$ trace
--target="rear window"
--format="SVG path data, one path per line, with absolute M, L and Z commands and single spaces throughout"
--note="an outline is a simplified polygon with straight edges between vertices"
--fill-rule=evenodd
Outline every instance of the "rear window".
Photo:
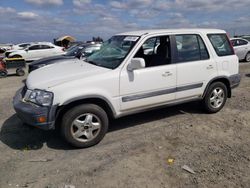
M 249 43 L 243 40 L 239 40 L 239 45 L 247 45 Z
M 179 62 L 183 62 L 196 61 L 209 59 L 209 55 L 205 45 L 203 41 L 199 35 L 193 34 L 185 34 L 183 35 L 176 35 L 175 37 L 176 41 L 177 53 L 177 61 Z
M 230 40 L 229 42 L 228 38 L 226 34 L 209 34 L 208 37 L 214 48 L 218 56 L 222 56 L 233 55 L 234 53 L 234 52 L 230 44 Z

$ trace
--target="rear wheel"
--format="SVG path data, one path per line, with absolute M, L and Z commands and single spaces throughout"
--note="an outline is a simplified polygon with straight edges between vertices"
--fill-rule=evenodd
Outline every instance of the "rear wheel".
M 16 74 L 19 76 L 24 76 L 25 75 L 25 71 L 23 69 L 19 68 L 17 69 L 16 70 Z
M 71 109 L 67 112 L 64 115 L 62 119 L 61 131 L 62 135 L 65 139 L 68 142 L 72 145 L 76 147 L 83 148 L 92 146 L 98 143 L 102 140 L 106 133 L 108 129 L 108 117 L 105 111 L 100 107 L 96 105 L 92 104 L 82 104 L 84 105 L 77 106 Z
M 247 62 L 250 62 L 250 52 L 248 52 L 245 58 L 246 63 Z
M 206 94 L 203 100 L 203 104 L 205 109 L 208 113 L 215 113 L 221 110 L 225 104 L 225 103 L 227 99 L 227 88 L 224 83 L 220 82 L 215 82 L 210 85 Z

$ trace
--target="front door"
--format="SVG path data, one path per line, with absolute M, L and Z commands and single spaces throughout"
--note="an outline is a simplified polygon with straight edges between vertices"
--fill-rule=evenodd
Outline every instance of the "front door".
M 163 36 L 159 37 L 154 37 L 147 40 L 138 50 L 134 57 L 139 58 L 143 58 L 145 61 L 146 67 L 144 68 L 131 71 L 127 71 L 127 66 L 124 66 L 121 71 L 120 78 L 120 103 L 121 111 L 143 108 L 147 108 L 159 105 L 175 99 L 176 77 L 176 65 L 172 64 L 170 46 L 170 40 L 168 36 Z

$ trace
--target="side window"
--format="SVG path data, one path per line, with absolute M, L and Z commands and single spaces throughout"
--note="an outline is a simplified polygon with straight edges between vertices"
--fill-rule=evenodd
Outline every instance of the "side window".
M 146 67 L 160 66 L 161 65 L 171 64 L 171 56 L 170 41 L 170 37 L 168 36 L 157 36 L 159 37 L 154 37 L 147 39 L 139 49 L 135 55 L 134 57 L 137 58 L 143 58 L 145 61 Z
M 159 41 L 159 37 L 155 37 L 151 38 L 146 41 L 145 42 L 142 47 L 145 55 L 151 55 L 156 53 L 156 49 L 160 42 Z
M 209 59 L 209 55 L 206 47 L 203 41 L 200 36 L 191 34 L 188 34 L 184 35 L 177 35 L 175 36 L 176 42 L 177 58 L 177 62 L 185 62 L 202 60 Z
M 200 59 L 203 60 L 209 59 L 209 55 L 206 47 L 203 41 L 200 36 L 197 35 L 198 40 L 200 49 Z
M 234 52 L 230 44 L 230 40 L 229 42 L 228 38 L 226 34 L 208 34 L 208 37 L 209 39 L 212 44 L 212 45 L 218 56 L 222 56 L 233 55 L 234 53 Z
M 24 48 L 28 46 L 30 44 L 22 44 L 20 45 L 19 46 L 19 47 L 23 47 Z
M 42 47 L 39 49 L 48 49 L 53 48 L 51 46 L 47 45 L 39 45 Z
M 29 46 L 29 50 L 36 50 L 40 49 L 40 46 L 39 45 L 35 45 L 30 47 Z
M 243 40 L 240 40 L 239 38 L 239 45 L 245 45 L 249 43 Z

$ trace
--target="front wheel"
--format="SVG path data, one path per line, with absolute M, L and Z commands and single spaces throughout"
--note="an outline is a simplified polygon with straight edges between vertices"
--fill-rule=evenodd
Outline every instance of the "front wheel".
M 8 72 L 5 70 L 0 70 L 0 78 L 8 77 L 7 76 Z
M 74 107 L 67 112 L 64 115 L 62 119 L 61 131 L 62 135 L 65 139 L 68 142 L 72 145 L 79 148 L 84 148 L 92 146 L 98 143 L 102 140 L 106 133 L 108 129 L 108 117 L 105 111 L 100 107 L 96 105 L 92 104 L 85 104 Z
M 208 113 L 215 113 L 221 110 L 225 104 L 225 103 L 227 99 L 227 88 L 224 83 L 220 82 L 215 82 L 210 85 L 205 96 L 203 100 L 203 104 L 205 109 Z
M 16 70 L 16 74 L 19 76 L 24 76 L 25 75 L 25 71 L 23 69 L 19 68 L 17 69 Z

